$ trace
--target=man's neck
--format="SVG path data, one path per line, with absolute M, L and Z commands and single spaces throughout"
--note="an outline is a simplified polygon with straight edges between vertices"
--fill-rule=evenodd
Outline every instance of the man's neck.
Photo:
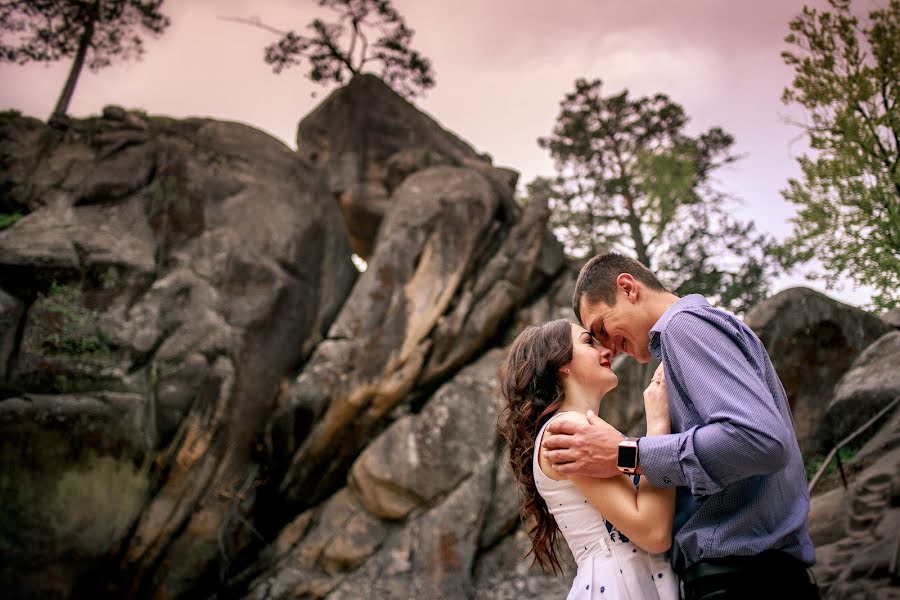
M 653 291 L 646 299 L 648 303 L 648 313 L 653 319 L 654 323 L 659 320 L 666 311 L 681 298 L 669 292 L 657 292 Z

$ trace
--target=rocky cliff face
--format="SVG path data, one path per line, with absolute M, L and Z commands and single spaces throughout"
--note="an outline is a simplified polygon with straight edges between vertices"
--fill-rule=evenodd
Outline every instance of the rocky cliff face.
M 116 109 L 58 130 L 27 118 L 0 117 L 0 211 L 25 215 L 0 232 L 0 582 L 15 597 L 43 597 L 454 598 L 540 598 L 565 596 L 572 573 L 553 578 L 530 568 L 514 488 L 495 427 L 499 408 L 494 379 L 505 347 L 524 325 L 570 315 L 569 300 L 578 264 L 569 264 L 546 227 L 546 206 L 519 207 L 513 198 L 516 173 L 498 167 L 371 77 L 360 77 L 336 92 L 299 124 L 297 153 L 249 127 L 213 121 L 152 118 Z M 747 318 L 767 345 L 792 399 L 798 432 L 812 455 L 845 436 L 900 394 L 893 368 L 900 349 L 888 323 L 809 291 L 789 291 L 768 301 Z M 819 578 L 836 598 L 851 588 L 878 595 L 889 589 L 897 567 L 883 551 L 898 540 L 898 425 L 894 411 L 858 439 L 848 492 L 827 477 L 815 501 L 811 527 L 822 550 Z M 622 359 L 615 364 L 621 386 L 605 400 L 602 414 L 624 431 L 641 433 L 641 392 L 653 369 Z M 361 275 L 350 264 L 351 249 L 369 262 Z

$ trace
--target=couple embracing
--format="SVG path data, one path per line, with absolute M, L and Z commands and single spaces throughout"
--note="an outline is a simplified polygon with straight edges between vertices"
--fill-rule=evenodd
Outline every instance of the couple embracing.
M 806 477 L 785 392 L 758 337 L 735 316 L 710 306 L 701 295 L 678 297 L 667 291 L 647 268 L 635 260 L 612 253 L 593 257 L 580 271 L 573 294 L 573 309 L 579 325 L 562 319 L 526 329 L 514 340 L 501 371 L 501 392 L 506 403 L 500 422 L 521 496 L 521 512 L 527 521 L 534 559 L 546 569 L 559 570 L 556 544 L 561 533 L 579 566 L 568 599 L 672 599 L 819 598 L 807 568 L 814 563 L 814 549 L 806 528 L 809 505 Z M 654 357 L 662 361 L 644 394 L 647 429 L 645 436 L 630 440 L 597 416 L 602 397 L 618 384 L 609 362 L 621 352 L 644 364 Z

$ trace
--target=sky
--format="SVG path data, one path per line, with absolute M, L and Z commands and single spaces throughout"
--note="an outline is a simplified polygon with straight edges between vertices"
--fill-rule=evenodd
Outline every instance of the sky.
M 689 132 L 695 134 L 718 125 L 736 137 L 735 151 L 744 158 L 717 172 L 717 187 L 738 199 L 734 213 L 780 240 L 789 235 L 795 208 L 780 196 L 789 178 L 800 176 L 796 158 L 807 150 L 799 126 L 804 114 L 780 101 L 782 89 L 791 82 L 792 72 L 780 59 L 789 22 L 805 5 L 823 6 L 822 0 L 394 0 L 393 4 L 415 32 L 411 46 L 432 60 L 437 84 L 415 104 L 499 164 L 520 171 L 520 186 L 537 176 L 554 174 L 554 164 L 547 151 L 538 147 L 537 138 L 551 133 L 562 99 L 578 78 L 602 78 L 606 95 L 627 88 L 633 97 L 663 92 L 682 105 L 690 117 Z M 110 104 L 176 117 L 201 116 L 242 122 L 267 132 L 294 149 L 297 123 L 331 91 L 306 80 L 303 65 L 275 74 L 263 61 L 263 48 L 278 38 L 277 34 L 227 20 L 222 17 L 256 18 L 279 29 L 302 31 L 312 18 L 331 15 L 313 0 L 167 0 L 162 7 L 173 23 L 161 38 L 147 40 L 144 58 L 81 74 L 69 112 L 73 116 L 95 115 Z M 13 109 L 45 119 L 54 106 L 71 63 L 66 61 L 52 64 L 0 65 L 0 110 Z M 773 281 L 773 293 L 799 284 L 814 288 L 850 305 L 869 304 L 872 290 L 847 282 L 832 291 L 796 272 Z M 857 0 L 857 9 L 867 12 L 877 4 L 874 0 Z

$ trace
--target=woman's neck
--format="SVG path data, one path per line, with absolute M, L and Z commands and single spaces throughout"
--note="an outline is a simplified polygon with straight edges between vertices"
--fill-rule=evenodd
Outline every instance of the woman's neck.
M 565 398 L 557 412 L 573 411 L 582 413 L 583 414 L 590 410 L 597 414 L 602 396 L 597 396 L 595 392 L 591 393 L 573 385 L 565 387 Z

